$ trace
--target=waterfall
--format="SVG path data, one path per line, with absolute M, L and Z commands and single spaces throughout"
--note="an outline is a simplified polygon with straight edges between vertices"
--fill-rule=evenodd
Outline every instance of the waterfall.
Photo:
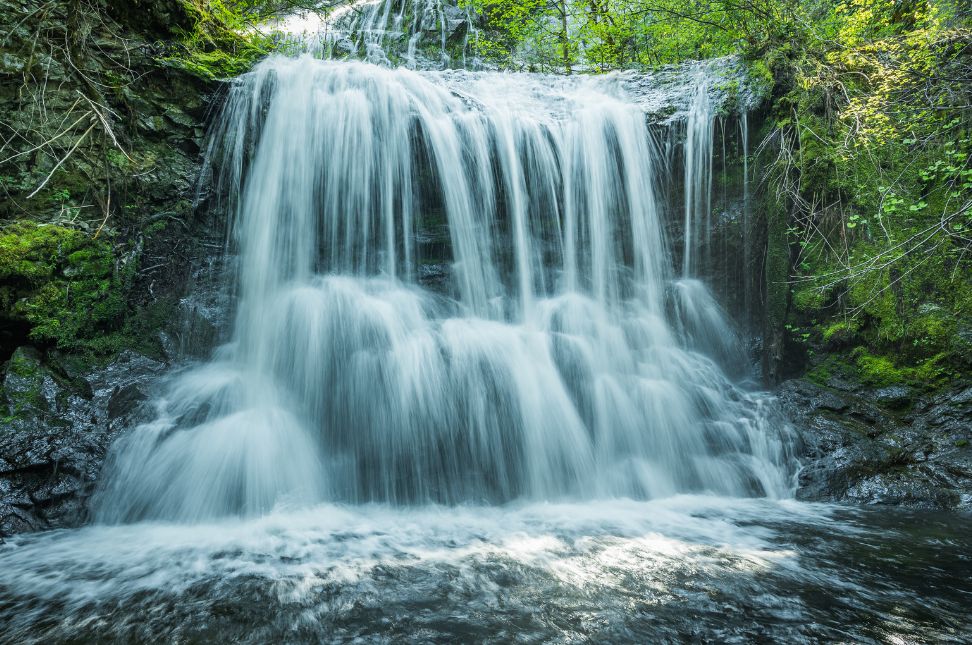
M 688 278 L 697 273 L 702 263 L 695 255 L 701 252 L 708 254 L 712 230 L 712 210 L 711 205 L 714 116 L 706 76 L 700 71 L 685 123 L 684 162 L 684 175 L 683 276 Z
M 665 225 L 675 214 L 660 193 L 673 177 L 638 104 L 612 79 L 388 69 L 371 65 L 273 57 L 234 83 L 211 140 L 208 162 L 218 175 L 217 188 L 228 200 L 232 276 L 238 296 L 232 340 L 215 352 L 211 361 L 176 375 L 155 404 L 156 417 L 115 444 L 94 511 L 103 523 L 158 519 L 190 522 L 330 501 L 353 503 L 499 503 L 517 499 L 655 498 L 686 492 L 778 497 L 790 494 L 795 469 L 788 430 L 764 401 L 725 376 L 745 360 L 719 307 L 689 269 L 710 222 L 712 114 L 700 81 L 686 128 L 684 268 L 677 276 Z
M 299 52 L 310 52 L 321 58 L 351 57 L 382 65 L 401 64 L 413 69 L 417 67 L 447 67 L 459 62 L 465 68 L 469 38 L 477 35 L 472 9 L 441 0 L 353 0 L 349 2 L 335 4 L 325 11 L 321 9 L 300 11 L 271 22 L 267 27 L 272 35 L 283 42 L 284 48 Z M 453 61 L 449 52 L 457 56 Z

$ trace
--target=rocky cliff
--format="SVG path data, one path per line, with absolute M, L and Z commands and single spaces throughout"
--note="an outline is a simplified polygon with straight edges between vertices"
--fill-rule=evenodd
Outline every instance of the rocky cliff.
M 199 18 L 191 4 L 173 0 L 136 1 L 56 0 L 42 3 L 0 0 L 0 253 L 0 360 L 5 362 L 0 399 L 0 534 L 76 524 L 84 520 L 84 499 L 96 477 L 107 447 L 119 428 L 129 425 L 150 384 L 168 362 L 212 338 L 213 330 L 197 303 L 184 298 L 188 284 L 208 276 L 207 247 L 221 245 L 208 221 L 195 217 L 196 185 L 208 110 L 220 86 L 171 62 L 171 44 Z

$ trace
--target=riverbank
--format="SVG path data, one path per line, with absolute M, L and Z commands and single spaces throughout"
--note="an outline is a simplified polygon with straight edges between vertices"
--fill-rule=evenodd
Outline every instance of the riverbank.
M 777 390 L 781 406 L 798 428 L 804 445 L 797 498 L 802 500 L 969 511 L 972 507 L 972 385 L 962 382 L 933 393 L 920 393 L 902 384 L 874 389 L 849 387 L 846 383 L 834 382 L 830 387 L 799 379 L 786 382 Z

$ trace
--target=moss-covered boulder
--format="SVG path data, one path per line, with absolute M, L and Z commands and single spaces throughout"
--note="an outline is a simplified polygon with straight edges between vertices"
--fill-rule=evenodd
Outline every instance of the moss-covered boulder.
M 71 351 L 103 351 L 108 349 L 112 334 L 119 328 L 126 310 L 127 295 L 132 281 L 132 262 L 116 256 L 112 245 L 104 239 L 97 239 L 84 232 L 60 226 L 21 221 L 0 228 L 0 328 L 7 344 L 28 339 L 37 343 Z

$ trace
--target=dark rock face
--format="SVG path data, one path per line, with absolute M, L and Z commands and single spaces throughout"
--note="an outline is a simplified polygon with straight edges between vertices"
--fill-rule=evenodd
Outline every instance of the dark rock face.
M 933 395 L 919 395 L 905 387 L 888 387 L 873 391 L 850 392 L 822 387 L 805 380 L 790 380 L 781 385 L 778 393 L 782 407 L 801 432 L 805 449 L 797 496 L 805 500 L 897 505 L 944 509 L 972 509 L 972 386 L 964 385 Z
M 0 535 L 81 524 L 86 518 L 86 504 L 110 444 L 119 433 L 140 423 L 151 385 L 168 363 L 205 355 L 224 333 L 229 305 L 222 284 L 222 253 L 222 228 L 193 205 L 209 197 L 196 191 L 206 121 L 222 87 L 166 63 L 168 29 L 190 29 L 195 8 L 180 0 L 78 3 L 61 0 L 39 4 L 14 0 L 0 0 L 0 23 L 7 25 L 0 48 L 0 136 L 9 144 L 0 173 L 0 229 L 12 240 L 0 280 L 0 491 Z M 64 250 L 58 241 L 36 244 L 36 252 L 20 252 L 16 236 L 35 231 L 64 231 L 63 237 L 97 240 L 96 255 L 86 246 Z M 55 302 L 45 320 L 25 317 L 26 303 Z M 99 325 L 70 327 L 71 320 L 89 321 L 100 311 Z M 60 300 L 40 297 L 47 293 L 63 295 Z M 53 144 L 36 145 L 58 135 Z M 102 262 L 91 270 L 92 257 Z
M 196 193 L 204 134 L 211 107 L 222 87 L 167 63 L 170 43 L 160 42 L 157 27 L 185 29 L 193 8 L 180 0 L 82 3 L 60 0 L 39 4 L 13 0 L 0 0 L 0 24 L 10 25 L 0 45 L 0 137 L 9 145 L 0 164 L 0 230 L 7 242 L 0 255 L 0 361 L 5 361 L 17 347 L 26 345 L 105 357 L 125 347 L 158 357 L 165 353 L 157 334 L 171 318 L 209 245 L 217 245 L 222 235 L 193 206 L 208 195 Z
M 0 422 L 0 537 L 26 531 L 79 525 L 86 519 L 86 500 L 91 493 L 109 446 L 119 432 L 144 420 L 145 406 L 152 384 L 164 369 L 164 364 L 130 352 L 125 352 L 109 365 L 83 377 L 72 377 L 67 369 L 43 360 L 38 352 L 30 348 L 19 348 L 13 355 L 3 385 L 4 408 Z

